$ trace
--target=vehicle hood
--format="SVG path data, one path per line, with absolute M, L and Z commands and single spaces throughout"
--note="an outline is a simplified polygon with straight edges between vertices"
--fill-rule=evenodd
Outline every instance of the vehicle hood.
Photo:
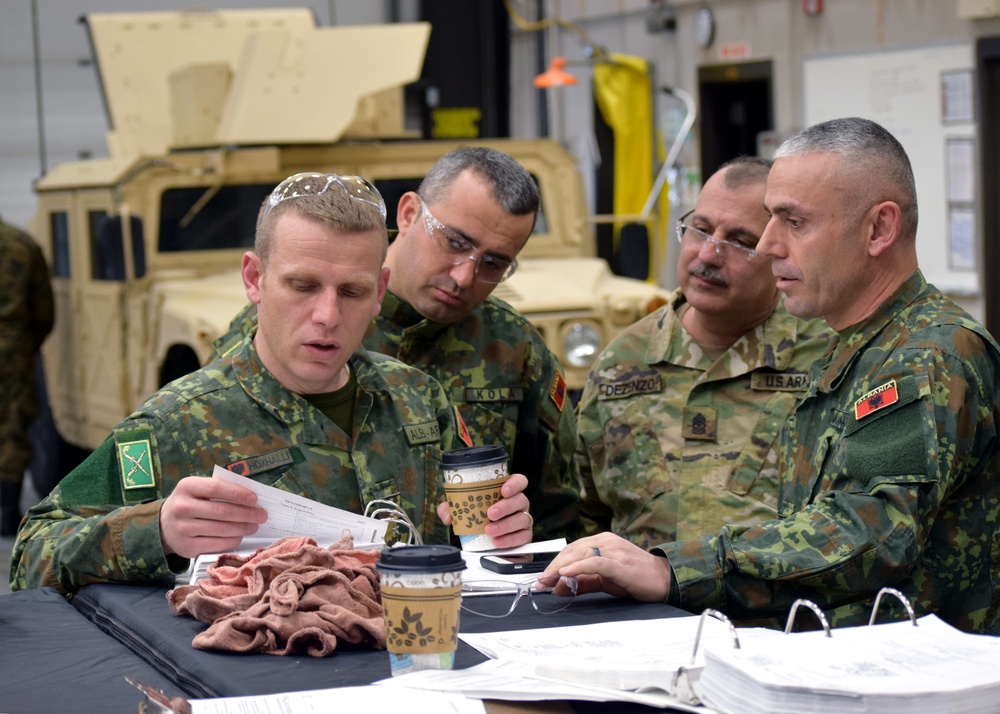
M 193 337 L 200 358 L 205 359 L 210 351 L 212 341 L 227 332 L 231 321 L 249 303 L 242 281 L 240 270 L 236 269 L 207 277 L 166 279 L 159 275 L 153 297 L 157 301 L 160 318 L 159 337 L 161 344 L 168 345 L 175 341 L 186 341 Z M 191 329 L 197 332 L 191 337 Z
M 610 302 L 644 302 L 653 297 L 668 295 L 667 291 L 650 284 L 617 276 L 612 273 L 606 261 L 600 258 L 526 259 L 518 264 L 517 272 L 508 280 L 498 285 L 492 294 L 526 314 L 544 312 L 564 312 L 594 309 Z

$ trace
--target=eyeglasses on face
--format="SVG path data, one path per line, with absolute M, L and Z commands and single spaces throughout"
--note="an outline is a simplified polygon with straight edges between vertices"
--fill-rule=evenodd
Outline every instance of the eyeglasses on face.
M 445 225 L 434 216 L 421 197 L 420 201 L 426 232 L 439 243 L 450 263 L 457 266 L 469 259 L 475 263 L 475 275 L 485 283 L 500 283 L 512 276 L 517 268 L 517 259 L 508 260 L 482 252 L 455 230 Z
M 383 198 L 373 184 L 360 176 L 331 174 L 312 172 L 303 172 L 290 176 L 279 183 L 271 193 L 261 219 L 267 216 L 272 209 L 284 200 L 302 197 L 318 196 L 329 190 L 343 190 L 351 199 L 368 204 L 378 209 L 384 222 L 387 216 L 387 211 Z
M 541 576 L 527 582 L 491 580 L 479 580 L 463 581 L 462 610 L 489 618 L 501 618 L 510 615 L 522 598 L 527 597 L 536 611 L 543 615 L 554 614 L 562 611 L 569 607 L 576 597 L 578 586 L 576 578 L 565 576 Z M 553 590 L 561 583 L 570 595 L 554 595 Z M 500 611 L 496 606 L 500 598 Z
M 711 234 L 689 225 L 685 221 L 694 213 L 693 209 L 681 217 L 676 225 L 676 233 L 679 243 L 695 246 L 699 249 L 707 242 L 714 246 L 717 255 L 730 254 L 742 256 L 748 260 L 752 260 L 762 255 L 749 245 L 728 239 L 715 239 Z

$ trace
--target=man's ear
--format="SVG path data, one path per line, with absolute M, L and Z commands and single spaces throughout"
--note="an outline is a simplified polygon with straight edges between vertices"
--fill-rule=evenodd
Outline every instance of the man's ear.
M 418 195 L 414 192 L 408 190 L 400 199 L 397 206 L 397 225 L 399 232 L 399 237 L 404 237 L 410 228 L 417 220 L 421 212 L 421 201 Z
M 868 241 L 868 253 L 874 257 L 879 256 L 896 243 L 900 236 L 901 228 L 901 211 L 898 205 L 892 201 L 884 201 L 872 207 L 869 214 L 867 226 L 869 230 Z
M 377 299 L 375 309 L 372 316 L 373 319 L 380 313 L 383 300 L 388 286 L 390 273 L 390 268 L 384 265 L 380 273 L 377 289 Z
M 247 251 L 243 256 L 241 268 L 242 278 L 244 283 L 246 294 L 251 303 L 256 304 L 260 303 L 261 283 L 264 271 L 262 262 L 258 255 L 252 251 Z

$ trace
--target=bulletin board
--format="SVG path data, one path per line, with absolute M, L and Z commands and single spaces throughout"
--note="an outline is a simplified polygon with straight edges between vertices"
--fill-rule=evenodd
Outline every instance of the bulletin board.
M 979 235 L 978 168 L 973 94 L 975 58 L 972 45 L 964 44 L 805 59 L 804 71 L 805 125 L 844 116 L 860 116 L 880 123 L 898 139 L 909 156 L 915 175 L 919 212 L 917 243 L 919 264 L 927 280 L 951 295 L 974 296 L 980 293 L 981 239 Z

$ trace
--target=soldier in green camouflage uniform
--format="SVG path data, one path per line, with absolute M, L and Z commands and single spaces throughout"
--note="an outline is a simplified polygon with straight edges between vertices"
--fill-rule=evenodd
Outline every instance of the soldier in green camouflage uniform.
M 18 535 L 11 566 L 12 589 L 52 585 L 67 593 L 94 581 L 170 582 L 197 554 L 230 550 L 267 518 L 250 490 L 206 477 L 217 463 L 249 478 L 357 513 L 373 498 L 391 498 L 406 510 L 427 542 L 449 542 L 447 523 L 438 520 L 445 498 L 437 465 L 442 451 L 456 446 L 456 411 L 435 379 L 390 357 L 355 351 L 370 320 L 377 311 L 386 286 L 384 205 L 374 188 L 340 177 L 312 174 L 283 181 L 262 207 L 255 250 L 243 256 L 243 274 L 248 296 L 259 308 L 259 325 L 233 354 L 163 388 L 116 428 L 110 438 L 30 512 Z M 523 475 L 514 474 L 505 486 L 505 498 L 491 509 L 494 531 L 511 546 L 529 541 Z
M 525 316 L 489 293 L 514 270 L 504 272 L 529 237 L 540 201 L 533 178 L 510 157 L 491 148 L 460 148 L 437 162 L 415 193 L 409 192 L 401 198 L 397 213 L 399 232 L 389 249 L 390 282 L 381 311 L 363 342 L 367 349 L 390 355 L 429 373 L 442 384 L 451 402 L 458 408 L 474 445 L 502 444 L 511 455 L 510 471 L 527 475 L 535 538 L 576 537 L 579 520 L 579 502 L 572 460 L 576 424 L 557 359 Z M 252 305 L 235 317 L 230 331 L 216 342 L 216 355 L 225 354 L 256 321 Z
M 580 589 L 600 588 L 646 600 L 664 600 L 692 611 L 714 606 L 735 618 L 773 617 L 782 622 L 795 598 L 808 598 L 826 610 L 832 626 L 867 623 L 875 594 L 884 585 L 896 588 L 909 598 L 917 615 L 932 612 L 963 630 L 1000 635 L 1000 392 L 1000 349 L 984 328 L 925 281 L 916 264 L 917 204 L 912 172 L 903 148 L 883 127 L 864 119 L 840 119 L 810 127 L 781 145 L 770 175 L 765 204 L 773 216 L 757 248 L 769 255 L 789 312 L 823 316 L 838 335 L 827 354 L 814 366 L 807 395 L 782 430 L 783 455 L 777 519 L 749 528 L 725 527 L 717 534 L 659 546 L 652 556 L 624 542 L 598 537 L 575 542 L 550 568 L 569 575 L 586 573 Z M 902 608 L 888 597 L 878 612 L 878 620 L 900 619 Z
M 694 211 L 682 219 L 678 280 L 682 286 L 665 306 L 626 329 L 609 344 L 595 362 L 578 408 L 578 461 L 581 483 L 583 525 L 587 535 L 609 530 L 642 547 L 699 536 L 727 524 L 747 526 L 775 517 L 777 500 L 777 438 L 780 427 L 806 389 L 809 367 L 824 351 L 830 336 L 822 320 L 800 320 L 789 315 L 780 301 L 768 260 L 750 253 L 768 220 L 762 204 L 770 162 L 745 156 L 722 167 L 707 182 Z
M 39 246 L 26 233 L 0 221 L 0 351 L 0 536 L 13 536 L 22 517 L 18 508 L 25 470 L 32 457 L 27 431 L 31 422 L 37 415 L 39 407 L 33 377 L 34 366 L 40 347 L 52 328 L 54 317 L 54 301 L 46 263 Z

